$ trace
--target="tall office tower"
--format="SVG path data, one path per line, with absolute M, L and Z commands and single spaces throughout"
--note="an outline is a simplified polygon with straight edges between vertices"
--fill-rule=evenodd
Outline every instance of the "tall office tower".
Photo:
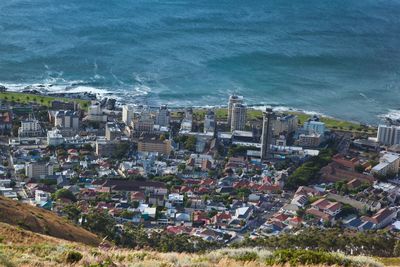
M 239 103 L 239 104 L 243 104 L 243 98 L 242 96 L 238 96 L 234 94 L 229 97 L 228 106 L 228 114 L 227 123 L 229 127 L 231 124 L 232 116 L 232 112 L 234 104 Z
M 215 132 L 216 130 L 216 126 L 215 115 L 214 111 L 210 110 L 209 109 L 205 116 L 204 123 L 204 133 L 211 132 Z
M 246 113 L 247 109 L 246 106 L 240 103 L 235 103 L 232 108 L 232 112 L 231 117 L 232 115 L 231 122 L 231 130 L 232 132 L 236 130 L 243 130 L 245 129 L 246 121 Z
M 170 113 L 166 105 L 162 105 L 159 109 L 156 118 L 156 124 L 161 126 L 165 126 L 168 127 L 170 123 Z
M 122 120 L 126 125 L 130 125 L 134 117 L 134 110 L 133 106 L 129 105 L 124 105 L 122 108 Z
M 193 109 L 189 107 L 190 108 L 186 108 L 185 111 L 185 117 L 184 119 L 192 121 L 193 119 Z
M 270 149 L 270 145 L 272 144 L 273 130 L 273 124 L 276 117 L 275 113 L 269 108 L 267 108 L 265 112 L 263 114 L 263 124 L 261 140 L 261 159 L 264 160 L 271 158 Z

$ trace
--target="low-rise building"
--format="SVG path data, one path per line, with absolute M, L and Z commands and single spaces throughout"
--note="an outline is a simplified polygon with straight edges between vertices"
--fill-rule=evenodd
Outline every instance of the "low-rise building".
M 170 154 L 172 150 L 171 141 L 167 139 L 166 140 L 162 140 L 158 138 L 152 137 L 154 138 L 140 137 L 138 143 L 138 151 L 141 152 L 153 152 L 168 155 Z
M 47 142 L 48 146 L 57 146 L 61 145 L 65 142 L 65 138 L 62 135 L 58 129 L 54 129 L 52 130 L 47 132 Z
M 298 145 L 302 147 L 317 147 L 320 145 L 322 138 L 321 134 L 316 133 L 312 133 L 310 134 L 300 134 L 299 137 L 298 141 Z
M 18 130 L 18 136 L 21 137 L 35 137 L 42 136 L 44 132 L 38 120 L 34 119 L 29 119 L 21 121 L 21 125 L 19 129 Z

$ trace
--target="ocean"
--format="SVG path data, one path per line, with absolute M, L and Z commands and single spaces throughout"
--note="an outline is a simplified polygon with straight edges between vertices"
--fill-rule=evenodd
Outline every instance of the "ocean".
M 89 91 L 103 95 L 117 97 L 120 101 L 152 105 L 167 104 L 171 106 L 203 106 L 226 105 L 229 94 L 236 93 L 244 96 L 248 105 L 262 106 L 267 105 L 282 109 L 291 108 L 316 112 L 339 118 L 367 123 L 377 123 L 382 116 L 400 116 L 400 1 L 378 0 L 300 0 L 296 1 L 274 0 L 202 0 L 198 1 L 176 0 L 2 0 L 0 4 L 0 83 L 15 91 L 45 85 L 41 90 L 52 92 L 74 92 Z

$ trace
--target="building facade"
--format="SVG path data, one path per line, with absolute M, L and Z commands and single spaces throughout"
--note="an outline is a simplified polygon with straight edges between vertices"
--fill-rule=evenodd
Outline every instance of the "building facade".
M 234 94 L 229 97 L 228 106 L 228 112 L 227 123 L 229 127 L 231 124 L 233 108 L 234 104 L 243 104 L 243 96 L 239 96 Z
M 134 117 L 134 107 L 130 105 L 124 105 L 122 108 L 122 120 L 126 125 L 130 125 Z
M 381 156 L 379 164 L 375 166 L 371 169 L 371 173 L 383 176 L 398 174 L 399 170 L 400 160 L 400 155 L 396 153 L 386 152 Z
M 54 122 L 54 126 L 60 128 L 73 129 L 75 130 L 79 129 L 80 124 L 80 120 L 78 112 L 67 110 L 61 110 L 56 112 Z
M 269 108 L 267 108 L 265 112 L 263 114 L 263 123 L 261 141 L 261 159 L 264 160 L 271 158 L 270 147 L 273 141 L 273 127 L 274 121 L 276 117 L 275 113 Z
M 138 152 L 149 152 L 158 153 L 166 155 L 170 154 L 172 150 L 172 148 L 170 140 L 161 140 L 156 138 L 152 138 L 140 137 L 138 143 Z
M 154 122 L 158 125 L 166 127 L 169 127 L 170 121 L 170 113 L 166 105 L 162 105 L 159 109 L 156 116 L 156 122 Z
M 384 145 L 389 146 L 397 144 L 400 144 L 400 126 L 396 126 L 392 125 L 391 126 L 385 125 L 379 125 L 378 128 L 377 139 L 380 144 Z
M 45 178 L 46 176 L 53 175 L 54 173 L 54 169 L 52 164 L 51 163 L 41 162 L 30 162 L 25 164 L 25 174 L 28 178 L 41 179 Z
M 105 133 L 106 140 L 110 141 L 115 139 L 121 136 L 122 134 L 122 132 L 117 123 L 111 122 L 109 122 L 106 124 Z
M 18 130 L 18 136 L 21 137 L 35 137 L 42 136 L 44 132 L 38 120 L 34 119 L 29 119 L 27 120 L 21 121 L 21 125 Z
M 204 121 L 204 127 L 203 131 L 204 133 L 211 132 L 215 132 L 216 130 L 216 122 L 215 115 L 214 111 L 210 110 L 208 110 L 205 116 Z
M 232 115 L 231 122 L 231 130 L 232 132 L 236 130 L 245 130 L 247 114 L 247 108 L 245 105 L 238 103 L 236 103 L 233 105 L 231 117 Z

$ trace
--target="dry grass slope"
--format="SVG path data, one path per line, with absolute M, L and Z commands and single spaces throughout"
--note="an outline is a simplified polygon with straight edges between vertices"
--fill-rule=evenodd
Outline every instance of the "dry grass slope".
M 8 199 L 0 197 L 0 222 L 6 223 L 12 225 L 34 232 L 71 241 L 78 242 L 93 246 L 97 246 L 101 240 L 95 235 L 82 228 L 76 226 L 72 224 L 65 219 L 49 211 Z
M 254 248 L 228 249 L 221 249 L 202 254 L 174 253 L 160 253 L 152 251 L 121 249 L 115 248 L 107 249 L 103 249 L 51 237 L 35 233 L 10 225 L 0 223 L 0 266 L 14 267 L 21 266 L 38 266 L 42 267 L 53 266 L 80 266 L 103 267 L 114 266 L 151 267 L 156 266 L 171 267 L 175 266 L 196 267 L 257 267 L 266 266 L 266 259 L 272 255 L 270 251 Z M 358 267 L 364 266 L 375 267 L 385 266 L 383 264 L 371 258 L 365 257 L 350 257 L 339 255 L 354 261 Z M 312 265 L 315 266 L 327 266 L 325 265 Z

